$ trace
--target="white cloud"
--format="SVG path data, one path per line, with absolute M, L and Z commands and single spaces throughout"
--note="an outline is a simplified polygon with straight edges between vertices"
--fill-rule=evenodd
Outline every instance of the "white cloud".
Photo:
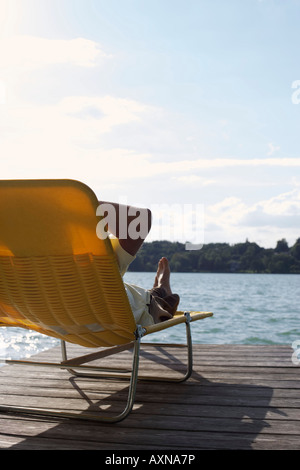
M 208 179 L 195 174 L 191 174 L 189 175 L 177 176 L 173 176 L 172 179 L 180 183 L 182 183 L 188 185 L 197 185 L 197 187 L 202 186 L 208 186 L 216 183 L 216 180 L 212 179 Z
M 66 64 L 84 67 L 93 67 L 99 63 L 99 60 L 112 57 L 102 51 L 99 45 L 94 41 L 83 38 L 77 38 L 69 40 L 57 40 L 25 35 L 5 36 L 0 41 L 0 68 L 12 68 L 33 69 L 56 64 Z
M 247 206 L 240 198 L 232 197 L 226 198 L 222 201 L 207 207 L 208 222 L 215 222 L 222 226 L 253 225 L 261 224 L 269 225 L 269 222 L 272 218 L 272 224 L 276 227 L 276 220 L 282 221 L 282 217 L 289 218 L 289 222 L 294 226 L 295 216 L 299 224 L 300 212 L 300 192 L 298 188 L 293 190 Z
M 68 97 L 62 100 L 57 107 L 58 112 L 71 119 L 73 124 L 80 123 L 80 127 L 87 131 L 91 129 L 99 133 L 103 133 L 111 131 L 114 126 L 122 125 L 141 120 L 141 115 L 147 111 L 148 107 L 136 101 L 127 99 L 119 98 L 111 96 L 97 97 L 73 97 Z
M 165 161 L 157 162 L 153 162 L 149 161 L 145 162 L 145 172 L 149 177 L 151 176 L 164 175 L 162 174 L 172 175 L 181 174 L 179 178 L 183 181 L 189 179 L 190 182 L 201 181 L 206 181 L 198 176 L 189 174 L 199 170 L 205 170 L 214 169 L 248 167 L 252 168 L 267 167 L 300 167 L 300 159 L 294 158 L 287 158 L 251 159 L 244 160 L 242 159 L 202 159 L 198 159 L 192 160 L 188 159 L 179 161 L 169 162 Z M 209 180 L 209 184 L 214 181 Z
M 257 204 L 255 209 L 261 209 L 265 214 L 273 216 L 287 216 L 298 217 L 298 223 L 300 216 L 300 189 L 294 189 L 294 190 L 281 194 L 264 201 L 262 201 Z
M 125 126 L 133 122 L 139 121 L 141 115 L 148 109 L 135 101 L 106 96 L 101 98 L 85 97 L 68 97 L 55 105 L 35 106 L 24 103 L 14 106 L 5 104 L 0 109 L 0 123 L 1 131 L 0 138 L 2 177 L 7 178 L 19 177 L 19 173 L 24 177 L 71 177 L 80 179 L 85 176 L 92 177 L 97 172 L 99 180 L 107 180 L 107 174 L 114 175 L 114 181 L 126 180 L 129 176 L 144 175 L 143 163 L 150 156 L 133 152 L 129 149 L 121 149 L 116 146 L 106 147 L 102 140 L 103 135 L 111 132 L 117 126 Z
M 274 246 L 279 239 L 286 238 L 292 245 L 299 236 L 300 216 L 300 192 L 298 188 L 294 190 L 280 194 L 265 200 L 252 204 L 247 204 L 239 198 L 233 197 L 226 198 L 218 203 L 211 205 L 205 207 L 206 234 L 211 240 L 236 242 L 243 241 L 247 238 L 252 240 L 265 246 Z
M 215 177 L 196 174 L 199 171 L 232 168 L 286 167 L 291 168 L 300 166 L 300 159 L 293 158 L 241 159 L 195 159 L 185 158 L 179 161 L 168 161 L 173 148 L 167 148 L 165 153 L 160 156 L 160 161 L 155 161 L 150 149 L 145 146 L 145 151 L 138 151 L 132 148 L 118 145 L 119 130 L 131 125 L 130 134 L 141 134 L 147 132 L 147 123 L 159 115 L 157 109 L 137 101 L 106 95 L 108 96 L 70 96 L 53 105 L 41 106 L 19 102 L 15 105 L 8 103 L 1 106 L 0 122 L 1 128 L 0 142 L 2 155 L 10 158 L 11 164 L 2 165 L 2 173 L 7 167 L 11 173 L 13 167 L 23 167 L 24 155 L 26 155 L 26 164 L 27 172 L 33 174 L 38 173 L 43 169 L 44 173 L 62 168 L 71 170 L 95 166 L 101 161 L 106 161 L 106 166 L 114 174 L 114 180 L 125 181 L 129 179 L 145 178 L 149 179 L 166 175 L 182 184 L 207 186 L 215 183 Z M 160 127 L 162 123 L 158 120 L 156 125 Z
M 281 158 L 279 159 L 250 159 L 246 160 L 238 159 L 201 159 L 189 160 L 191 159 L 171 162 L 164 161 L 160 162 L 144 162 L 147 164 L 146 173 L 149 176 L 153 176 L 167 174 L 169 175 L 176 174 L 184 175 L 191 172 L 199 170 L 241 167 L 261 167 L 265 166 L 276 167 L 300 167 L 300 159 L 292 158 Z M 190 181 L 195 182 L 196 180 L 201 181 L 201 177 L 194 175 L 190 175 L 184 176 L 177 177 L 183 181 Z
M 212 223 L 225 227 L 234 226 L 239 224 L 241 220 L 248 211 L 247 204 L 243 203 L 241 199 L 234 197 L 228 197 L 223 200 L 215 204 L 208 206 L 205 211 L 207 224 Z
M 6 100 L 6 86 L 4 82 L 5 81 L 0 80 L 0 105 L 1 105 L 5 104 Z
M 272 143 L 268 143 L 269 151 L 267 154 L 269 156 L 273 155 L 273 153 L 280 150 L 280 147 L 275 145 Z
M 88 142 L 92 145 L 94 137 L 104 133 L 109 132 L 116 126 L 123 125 L 140 120 L 142 114 L 147 111 L 147 107 L 133 100 L 122 99 L 110 96 L 98 97 L 74 97 L 65 98 L 55 105 L 38 106 L 20 102 L 16 105 L 7 105 L 2 108 L 4 112 L 0 116 L 0 123 L 3 127 L 2 138 L 5 133 L 5 129 L 9 129 L 7 136 L 18 133 L 22 136 L 25 133 L 30 133 L 33 138 L 35 132 L 38 139 L 40 132 L 49 132 L 55 138 L 63 133 L 65 142 L 74 138 L 79 142 Z

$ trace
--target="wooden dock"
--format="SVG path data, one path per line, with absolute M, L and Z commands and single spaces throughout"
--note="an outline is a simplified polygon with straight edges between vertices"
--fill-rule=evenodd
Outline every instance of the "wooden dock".
M 187 382 L 175 384 L 138 381 L 134 411 L 123 421 L 116 424 L 108 424 L 39 417 L 0 413 L 0 448 L 11 450 L 81 450 L 136 451 L 145 450 L 189 452 L 205 449 L 275 449 L 279 450 L 300 449 L 300 367 L 292 363 L 292 350 L 290 346 L 206 345 L 194 345 L 194 373 Z M 71 377 L 68 371 L 45 368 L 24 367 L 19 365 L 6 365 L 0 368 L 0 404 L 29 404 L 33 406 L 50 406 L 72 410 L 92 409 L 107 413 L 120 410 L 127 396 L 128 383 L 123 380 L 94 380 Z M 163 376 L 183 370 L 186 350 L 159 346 L 152 348 L 144 346 L 141 354 L 140 367 L 141 374 L 145 371 L 149 374 L 158 372 Z M 126 351 L 111 359 L 114 365 L 131 363 L 132 352 Z M 60 347 L 37 355 L 48 361 L 59 360 Z M 71 346 L 72 351 L 81 353 L 82 349 Z

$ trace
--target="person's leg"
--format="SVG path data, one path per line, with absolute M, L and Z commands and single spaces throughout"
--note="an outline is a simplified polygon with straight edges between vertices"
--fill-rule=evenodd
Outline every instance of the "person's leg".
M 103 208 L 103 216 L 107 225 L 107 230 L 118 239 L 120 245 L 130 256 L 135 256 L 142 245 L 151 228 L 151 223 L 152 215 L 150 209 L 144 209 L 107 202 L 98 202 Z M 179 295 L 173 294 L 170 285 L 170 267 L 167 259 L 164 257 L 159 261 L 157 271 L 153 287 L 150 291 L 150 303 L 148 307 L 150 315 L 152 316 L 155 324 L 172 318 L 179 303 Z
M 172 294 L 171 288 L 170 285 L 170 269 L 168 260 L 164 257 L 159 260 L 158 265 L 157 271 L 154 283 L 153 288 L 163 288 L 165 291 L 165 295 L 169 295 Z
M 158 323 L 172 318 L 175 313 L 180 300 L 179 296 L 177 294 L 173 294 L 171 289 L 170 282 L 170 269 L 168 260 L 164 257 L 159 261 L 157 271 L 153 287 L 150 292 L 151 292 L 151 300 L 149 308 L 149 312 L 152 316 L 155 323 Z

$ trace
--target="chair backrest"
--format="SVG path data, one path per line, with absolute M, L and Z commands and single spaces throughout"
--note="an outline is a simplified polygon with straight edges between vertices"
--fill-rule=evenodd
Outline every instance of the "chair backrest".
M 135 322 L 118 267 L 117 261 L 108 238 L 97 236 L 96 229 L 99 219 L 96 215 L 97 199 L 92 190 L 82 183 L 71 180 L 0 180 L 0 326 L 16 326 L 30 329 L 71 342 L 90 347 L 107 346 L 125 343 L 134 339 Z

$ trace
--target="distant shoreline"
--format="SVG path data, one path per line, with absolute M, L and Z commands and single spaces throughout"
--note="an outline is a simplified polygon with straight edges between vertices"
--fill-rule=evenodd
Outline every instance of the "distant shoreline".
M 242 272 L 242 271 L 238 272 L 234 272 L 208 271 L 177 271 L 176 274 L 230 274 L 234 275 L 236 274 L 251 275 L 255 274 L 270 275 L 291 275 L 291 276 L 295 275 L 300 275 L 300 272 L 292 273 L 280 273 L 260 272 L 251 272 L 246 271 Z M 140 273 L 140 274 L 144 273 L 148 274 L 149 273 L 153 273 L 153 275 L 156 271 L 156 269 L 152 271 L 139 271 L 131 269 L 127 269 L 129 270 L 126 272 L 133 273 Z
M 165 241 L 159 241 L 145 242 L 132 263 L 129 268 L 129 272 L 155 272 L 157 268 L 157 262 L 163 256 L 168 258 L 172 272 L 191 273 L 238 273 L 251 274 L 255 273 L 266 274 L 300 274 L 300 238 L 298 238 L 293 246 L 289 247 L 285 239 L 279 240 L 275 248 L 264 248 L 253 242 L 248 241 L 231 245 L 227 243 L 214 243 L 204 244 L 201 250 L 193 251 L 186 251 L 184 243 Z

